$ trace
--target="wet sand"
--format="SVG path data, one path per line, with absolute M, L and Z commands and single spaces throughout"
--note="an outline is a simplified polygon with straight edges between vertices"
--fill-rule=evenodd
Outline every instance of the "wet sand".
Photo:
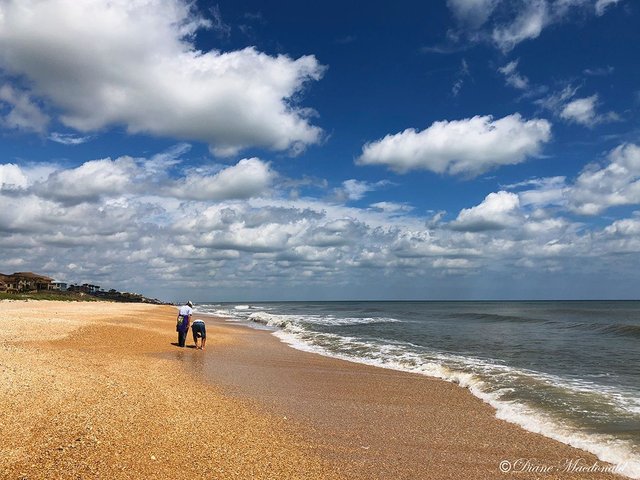
M 576 465 L 607 465 L 588 453 L 525 430 L 495 417 L 495 410 L 460 386 L 424 376 L 354 363 L 296 350 L 286 345 L 268 332 L 236 325 L 203 316 L 208 325 L 208 338 L 235 339 L 207 352 L 197 363 L 197 371 L 214 384 L 224 387 L 224 392 L 237 398 L 254 401 L 292 422 L 305 438 L 310 439 L 320 448 L 321 455 L 347 478 L 452 478 L 487 478 L 506 477 L 529 478 L 621 478 L 614 475 L 592 471 L 580 474 L 566 464 L 570 460 Z M 511 476 L 501 471 L 500 463 L 506 461 L 511 463 Z
M 355 364 L 290 349 L 268 333 L 207 319 L 207 351 L 175 347 L 175 308 L 141 305 L 50 302 L 0 302 L 0 477 L 20 479 L 81 478 L 165 478 L 169 479 L 254 478 L 356 478 L 457 479 L 530 478 L 624 478 L 608 474 L 588 472 L 582 474 L 560 471 L 564 461 L 582 459 L 587 466 L 597 461 L 594 456 L 496 419 L 493 409 L 455 385 L 421 376 Z M 502 474 L 499 462 L 531 459 L 528 470 Z M 547 473 L 532 470 L 542 468 L 556 468 Z

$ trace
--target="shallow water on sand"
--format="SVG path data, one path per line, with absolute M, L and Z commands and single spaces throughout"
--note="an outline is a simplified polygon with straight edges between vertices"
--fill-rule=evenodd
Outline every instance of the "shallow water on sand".
M 590 301 L 544 302 L 299 302 L 240 304 L 202 304 L 196 307 L 197 312 L 223 316 L 229 320 L 271 330 L 281 339 L 296 348 L 383 367 L 426 374 L 459 383 L 496 408 L 499 417 L 597 454 L 601 459 L 618 464 L 627 463 L 623 473 L 640 479 L 640 302 Z

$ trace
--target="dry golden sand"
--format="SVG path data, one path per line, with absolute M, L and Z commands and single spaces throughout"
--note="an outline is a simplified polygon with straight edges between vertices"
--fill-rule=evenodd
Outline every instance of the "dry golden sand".
M 207 352 L 174 347 L 175 308 L 142 305 L 41 302 L 1 302 L 0 307 L 0 477 L 13 479 L 144 478 L 188 479 L 267 478 L 491 479 L 496 478 L 590 479 L 619 478 L 612 475 L 522 472 L 504 476 L 497 467 L 501 459 L 531 458 L 549 466 L 568 458 L 595 462 L 594 456 L 497 420 L 492 409 L 457 386 L 419 376 L 348 363 L 293 350 L 266 333 L 227 325 L 208 319 Z
M 177 349 L 168 342 L 174 341 L 175 308 L 126 304 L 37 302 L 1 302 L 0 307 L 0 477 L 10 479 L 67 479 L 90 478 L 102 479 L 299 478 L 338 478 L 313 451 L 313 447 L 295 435 L 282 419 L 257 411 L 240 401 L 223 396 L 214 388 L 193 379 L 176 362 L 156 357 L 149 354 Z M 191 350 L 184 354 L 204 353 Z

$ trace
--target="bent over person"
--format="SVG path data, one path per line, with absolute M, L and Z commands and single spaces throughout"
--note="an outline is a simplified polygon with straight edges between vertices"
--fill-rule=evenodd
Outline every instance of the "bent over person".
M 206 327 L 205 322 L 201 319 L 195 319 L 192 324 L 192 331 L 194 343 L 196 348 L 204 350 L 206 342 Z M 199 336 L 201 339 L 201 343 L 198 348 L 198 342 L 197 340 Z
M 176 331 L 178 332 L 178 343 L 179 347 L 184 347 L 186 339 L 190 324 L 190 320 L 193 313 L 193 305 L 191 301 L 189 301 L 181 307 L 180 307 L 177 319 Z

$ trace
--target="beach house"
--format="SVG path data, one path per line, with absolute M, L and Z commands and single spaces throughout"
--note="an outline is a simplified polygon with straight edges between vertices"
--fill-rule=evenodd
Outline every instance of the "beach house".
M 31 272 L 16 272 L 10 275 L 2 274 L 0 272 L 0 291 L 12 293 L 21 292 L 45 291 L 53 289 L 52 285 L 53 279 L 42 275 L 35 274 Z

